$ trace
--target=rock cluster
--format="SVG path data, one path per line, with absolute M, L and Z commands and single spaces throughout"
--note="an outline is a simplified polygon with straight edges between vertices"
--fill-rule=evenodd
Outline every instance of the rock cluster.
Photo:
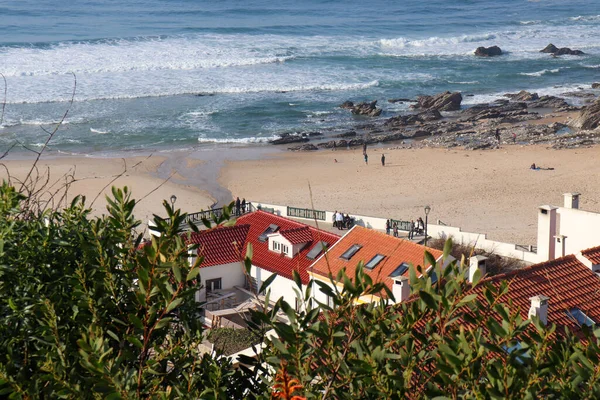
M 462 101 L 462 96 L 460 92 L 453 92 L 445 91 L 447 92 L 440 93 L 433 96 L 418 96 L 417 103 L 411 106 L 412 109 L 437 110 L 438 111 L 455 111 L 460 110 L 460 106 Z
M 364 102 L 356 104 L 350 101 L 345 102 L 339 107 L 351 110 L 352 114 L 359 115 L 363 115 L 372 117 L 376 117 L 380 115 L 382 111 L 382 109 L 376 107 L 377 100 L 370 102 Z
M 557 56 L 564 55 L 582 55 L 586 54 L 583 51 L 579 50 L 573 50 L 569 48 L 566 47 L 562 48 L 558 48 L 552 44 L 548 44 L 544 49 L 540 50 L 541 53 L 547 53 L 552 54 Z
M 593 103 L 583 108 L 577 118 L 573 120 L 571 126 L 585 130 L 592 130 L 597 128 L 600 124 L 600 99 Z
M 485 57 L 499 56 L 502 55 L 502 51 L 499 46 L 483 47 L 483 46 L 477 48 L 474 53 L 476 56 Z

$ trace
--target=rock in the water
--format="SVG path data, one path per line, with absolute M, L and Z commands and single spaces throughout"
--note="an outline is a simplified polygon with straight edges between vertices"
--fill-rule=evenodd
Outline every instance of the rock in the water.
M 558 52 L 558 48 L 554 45 L 550 43 L 550 44 L 543 49 L 539 51 L 543 53 L 547 53 L 554 54 L 557 50 Z
M 558 108 L 569 107 L 568 103 L 563 99 L 559 97 L 546 95 L 548 96 L 543 96 L 533 102 L 529 103 L 529 108 Z
M 527 91 L 523 90 L 519 91 L 521 92 L 515 93 L 508 93 L 504 95 L 504 96 L 516 101 L 532 101 L 540 99 L 537 93 L 531 93 Z
M 583 51 L 579 50 L 573 50 L 569 48 L 566 47 L 562 48 L 558 48 L 552 44 L 547 45 L 544 49 L 540 50 L 541 51 L 539 52 L 552 54 L 557 56 L 564 55 L 582 55 L 586 54 Z
M 370 102 L 364 102 L 357 104 L 352 103 L 354 102 L 348 101 L 345 102 L 339 107 L 351 110 L 352 114 L 358 115 L 362 115 L 375 117 L 380 115 L 382 111 L 381 109 L 376 107 L 377 100 Z
M 592 86 L 590 86 L 594 89 L 596 89 L 600 88 L 600 83 L 592 83 Z
M 498 56 L 502 55 L 502 51 L 499 46 L 483 47 L 483 46 L 476 49 L 474 54 L 477 56 L 487 57 Z
M 462 101 L 462 97 L 461 93 L 457 92 L 452 93 L 448 91 L 441 93 L 431 96 L 419 96 L 417 99 L 417 104 L 411 106 L 411 108 L 420 109 L 444 111 L 453 111 L 460 110 L 460 105 Z
M 388 102 L 391 103 L 408 102 L 413 102 L 415 101 L 407 98 L 398 98 L 396 99 L 388 99 Z
M 578 117 L 572 121 L 571 125 L 575 127 L 579 128 L 583 130 L 589 130 L 596 129 L 600 124 L 600 100 L 598 100 L 590 105 L 583 108 Z
M 309 141 L 309 138 L 305 135 L 299 134 L 283 133 L 280 138 L 269 141 L 269 143 L 274 144 L 285 144 L 294 143 L 305 142 Z

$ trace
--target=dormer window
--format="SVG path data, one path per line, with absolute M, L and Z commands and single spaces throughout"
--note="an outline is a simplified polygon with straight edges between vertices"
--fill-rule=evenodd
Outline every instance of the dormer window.
M 281 243 L 280 243 L 276 241 L 274 241 L 273 244 L 273 250 L 279 252 L 281 251 Z

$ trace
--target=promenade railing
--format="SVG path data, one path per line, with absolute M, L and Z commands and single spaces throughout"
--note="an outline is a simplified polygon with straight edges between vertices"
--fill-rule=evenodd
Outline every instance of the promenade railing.
M 411 221 L 406 221 L 391 219 L 391 225 L 393 228 L 394 224 L 397 224 L 399 230 L 404 231 L 411 231 L 412 227 Z
M 313 219 L 324 221 L 326 220 L 326 212 L 324 211 L 310 209 L 302 208 L 291 207 L 287 206 L 287 216 L 290 217 Z

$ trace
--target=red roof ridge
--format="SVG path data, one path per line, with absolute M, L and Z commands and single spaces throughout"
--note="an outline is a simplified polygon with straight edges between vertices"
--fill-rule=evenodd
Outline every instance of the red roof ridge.
M 572 254 L 551 260 L 545 261 L 540 263 L 534 264 L 508 272 L 501 274 L 496 275 L 483 279 L 482 282 L 491 280 L 493 281 L 506 279 L 529 272 L 549 267 L 554 267 L 560 265 L 564 262 L 569 261 L 576 261 L 579 263 L 581 263 L 576 257 L 575 255 Z
M 284 230 L 282 230 L 278 233 L 290 233 L 297 232 L 310 229 L 310 226 L 306 225 L 305 226 L 293 228 L 288 229 Z

